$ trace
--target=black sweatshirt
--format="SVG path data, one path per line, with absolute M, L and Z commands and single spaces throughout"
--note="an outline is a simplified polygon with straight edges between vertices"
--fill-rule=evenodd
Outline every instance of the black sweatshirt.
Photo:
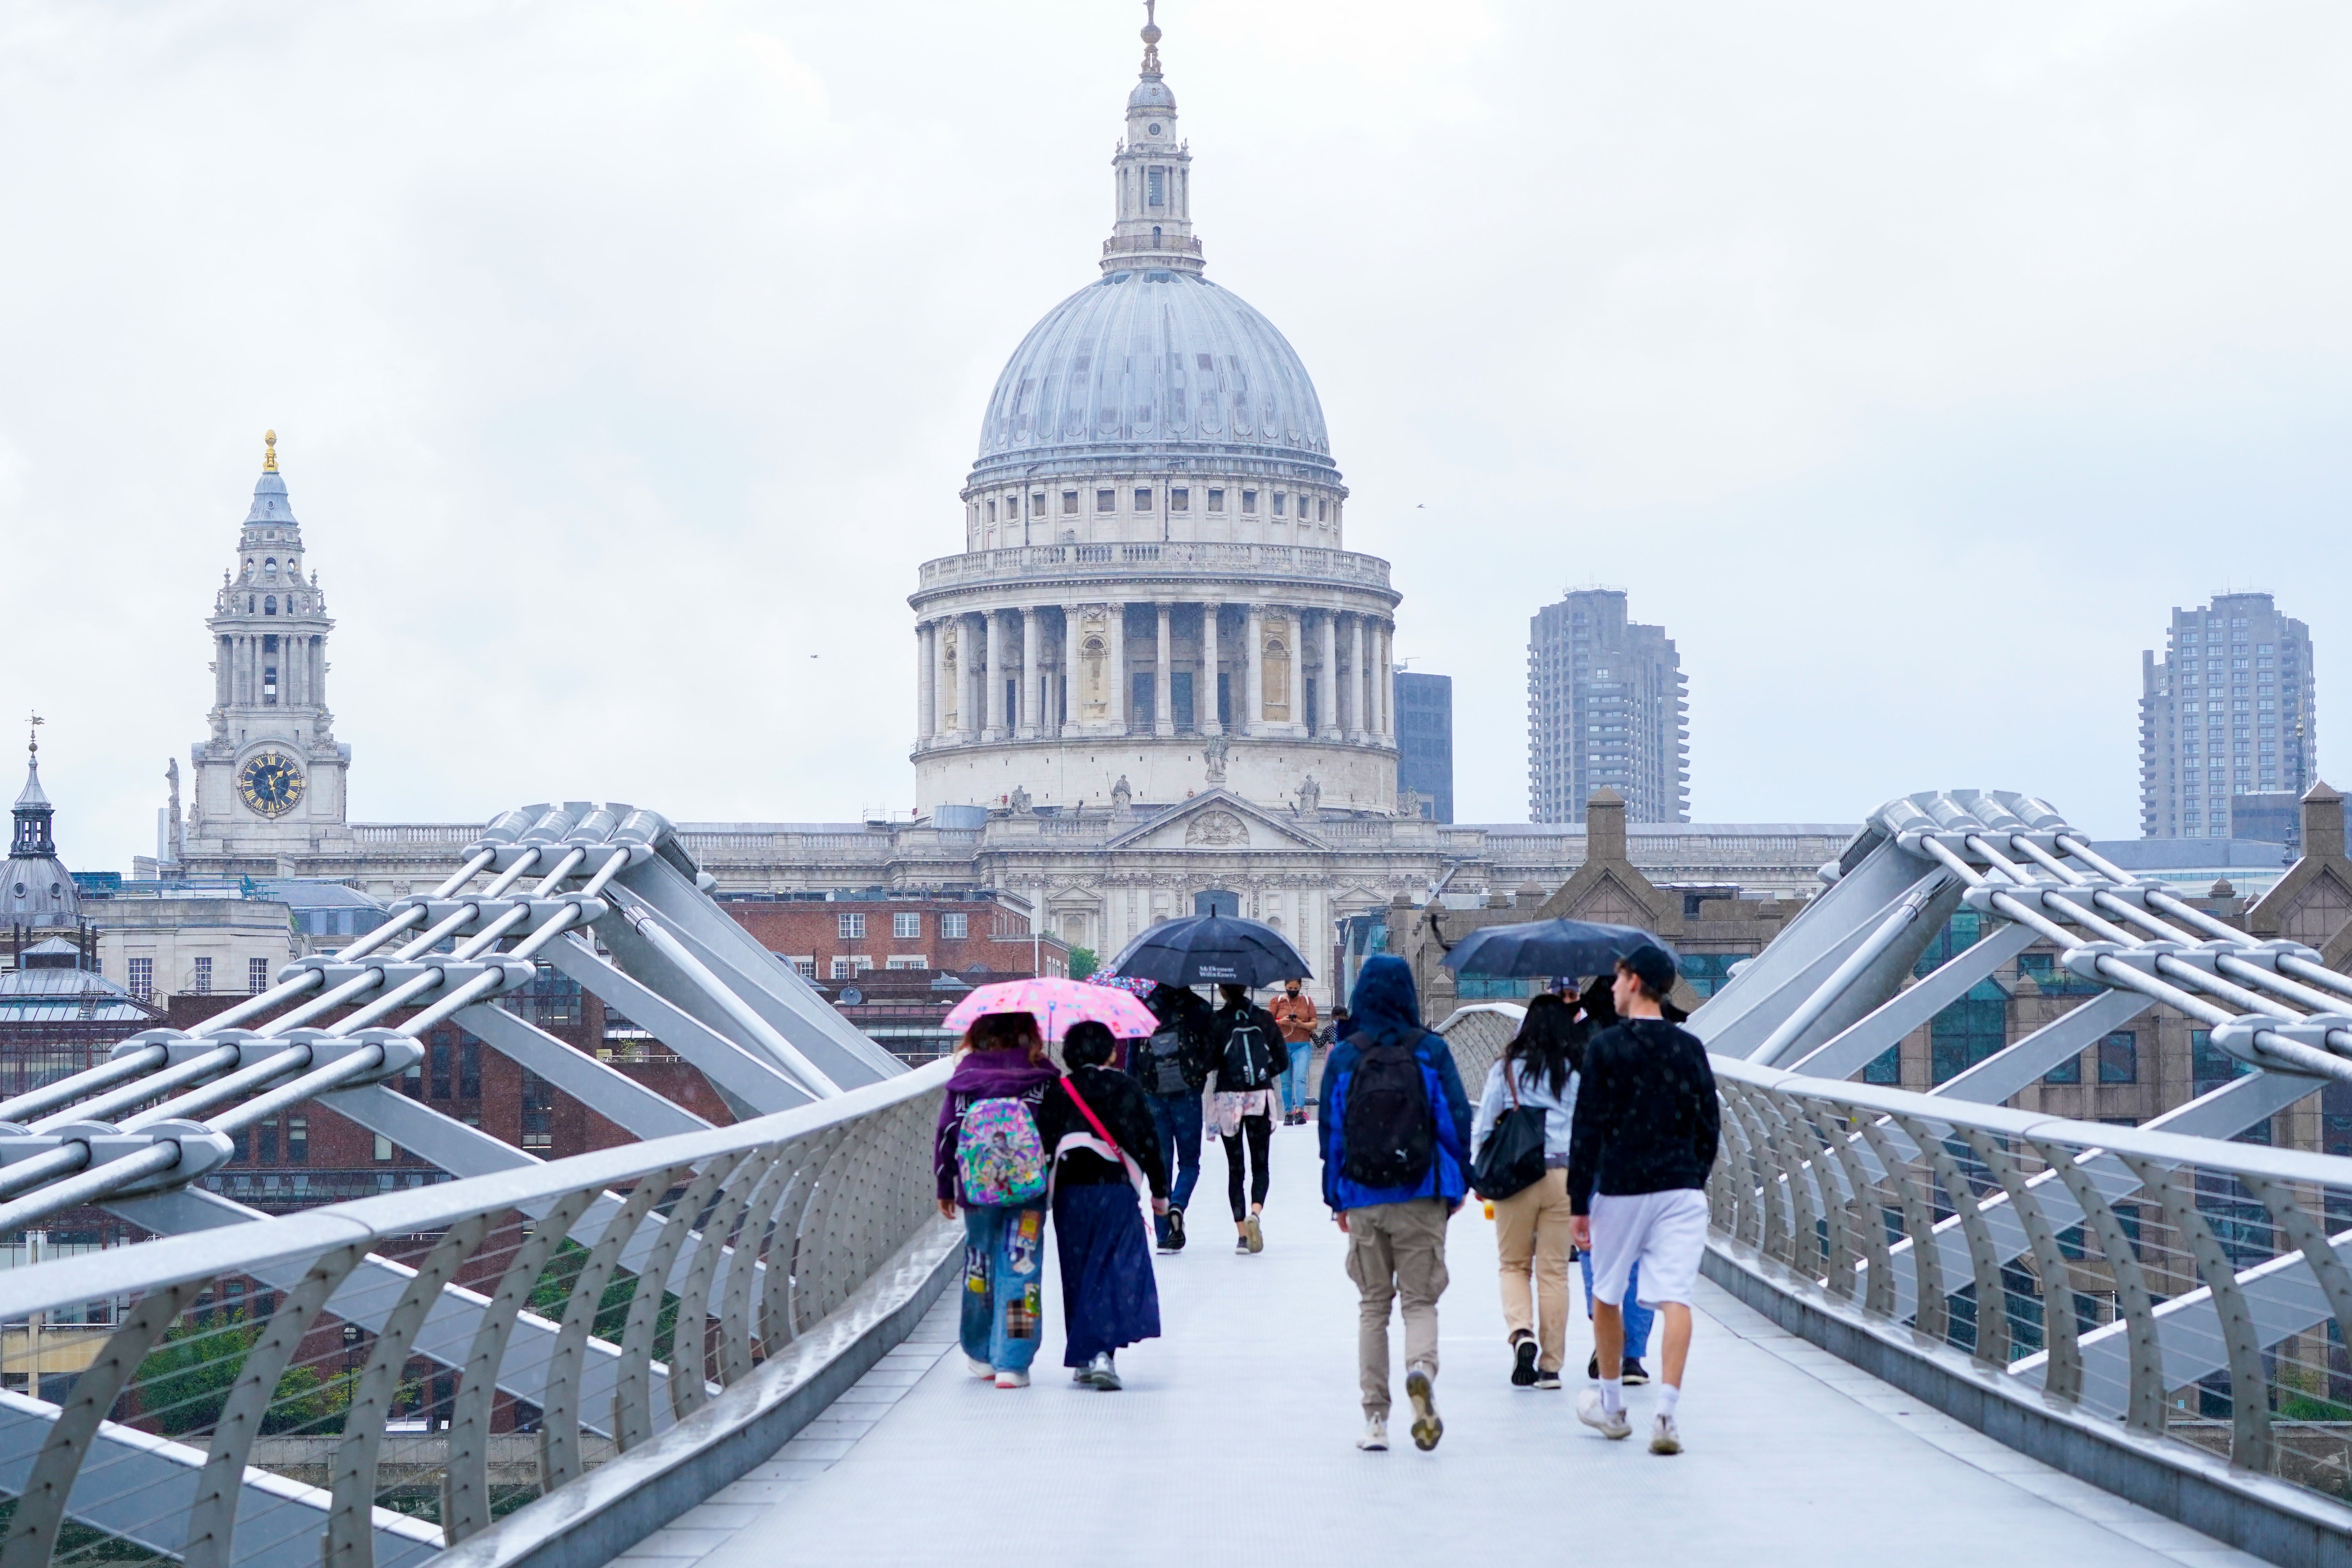
M 1633 1018 L 1601 1030 L 1586 1042 L 1573 1118 L 1568 1185 L 1572 1215 L 1588 1215 L 1593 1192 L 1617 1196 L 1677 1189 L 1703 1188 L 1717 1152 L 1720 1109 L 1705 1047 L 1695 1036 L 1661 1019 Z
M 1132 1157 L 1144 1173 L 1154 1198 L 1166 1198 L 1169 1190 L 1165 1167 L 1143 1089 L 1132 1076 L 1106 1067 L 1084 1067 L 1073 1069 L 1069 1079 L 1116 1144 Z M 1040 1137 L 1049 1154 L 1072 1131 L 1094 1135 L 1094 1130 L 1058 1080 L 1047 1085 L 1035 1116 Z M 1083 1185 L 1128 1183 L 1125 1167 L 1085 1149 L 1073 1149 L 1065 1158 L 1055 1177 L 1056 1184 Z

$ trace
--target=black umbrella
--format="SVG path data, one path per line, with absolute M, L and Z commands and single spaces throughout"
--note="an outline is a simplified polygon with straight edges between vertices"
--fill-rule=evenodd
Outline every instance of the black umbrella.
M 1444 965 L 1462 973 L 1509 977 L 1598 975 L 1612 973 L 1617 960 L 1645 945 L 1657 947 L 1673 956 L 1673 950 L 1653 933 L 1636 928 L 1562 919 L 1481 928 L 1462 940 L 1442 959 Z
M 1108 973 L 1182 986 L 1199 984 L 1225 984 L 1258 987 L 1311 975 L 1308 964 L 1279 931 L 1259 921 L 1213 914 L 1171 920 L 1152 926 L 1134 939 L 1108 966 Z

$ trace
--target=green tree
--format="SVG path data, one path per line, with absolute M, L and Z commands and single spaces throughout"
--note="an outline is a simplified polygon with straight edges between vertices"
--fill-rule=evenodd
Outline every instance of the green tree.
M 173 1324 L 141 1365 L 133 1384 L 143 1414 L 169 1436 L 211 1431 L 216 1425 L 261 1330 L 237 1315 L 215 1314 L 210 1321 L 182 1321 Z M 282 1373 L 262 1425 L 265 1433 L 339 1431 L 350 1401 L 349 1380 L 340 1375 L 329 1379 L 313 1367 L 297 1364 Z
M 1097 953 L 1089 947 L 1075 946 L 1069 952 L 1069 977 L 1075 980 L 1084 980 L 1093 975 L 1100 965 Z

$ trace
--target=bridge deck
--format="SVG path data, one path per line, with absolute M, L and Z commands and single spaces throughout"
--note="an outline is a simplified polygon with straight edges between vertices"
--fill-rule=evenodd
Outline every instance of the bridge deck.
M 1056 1285 L 1034 1387 L 1003 1394 L 968 1376 L 955 1347 L 952 1293 L 910 1341 L 770 1463 L 624 1557 L 625 1568 L 769 1568 L 780 1562 L 926 1564 L 1043 1551 L 1063 1560 L 1165 1563 L 1214 1557 L 1239 1542 L 1282 1563 L 1465 1561 L 1465 1552 L 1600 1548 L 1618 1562 L 1720 1563 L 1731 1545 L 1755 1563 L 1899 1558 L 1910 1568 L 1972 1567 L 2020 1554 L 2077 1564 L 2253 1563 L 2255 1560 L 2018 1455 L 1795 1338 L 1705 1284 L 1683 1420 L 1688 1453 L 1659 1459 L 1643 1447 L 1652 1391 L 1629 1391 L 1637 1436 L 1610 1445 L 1573 1419 L 1577 1375 L 1557 1394 L 1510 1388 L 1495 1283 L 1493 1229 L 1472 1206 L 1453 1226 L 1438 1394 L 1447 1435 L 1433 1455 L 1414 1451 L 1403 1433 L 1401 1365 L 1394 1449 L 1381 1456 L 1355 1451 L 1354 1290 L 1340 1270 L 1343 1242 L 1317 1201 L 1310 1133 L 1288 1129 L 1276 1135 L 1265 1253 L 1234 1257 L 1224 1221 L 1222 1151 L 1208 1150 L 1192 1249 L 1159 1262 L 1166 1338 L 1121 1355 L 1129 1388 L 1110 1396 L 1070 1386 L 1061 1364 Z M 1579 1309 L 1571 1328 L 1572 1373 L 1580 1374 L 1589 1346 Z

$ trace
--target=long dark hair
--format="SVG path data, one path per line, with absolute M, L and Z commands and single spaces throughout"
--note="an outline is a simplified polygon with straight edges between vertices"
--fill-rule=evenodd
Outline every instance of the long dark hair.
M 1023 1050 L 1032 1066 L 1044 1065 L 1048 1056 L 1034 1015 L 1025 1012 L 985 1014 L 974 1020 L 964 1037 L 964 1047 L 971 1051 Z
M 1528 1078 L 1548 1079 L 1549 1092 L 1556 1098 L 1564 1091 L 1569 1077 L 1578 1068 L 1584 1031 L 1573 1021 L 1569 1005 L 1559 996 L 1542 993 L 1530 1000 L 1520 1030 L 1506 1048 L 1501 1058 L 1505 1071 L 1524 1070 Z

